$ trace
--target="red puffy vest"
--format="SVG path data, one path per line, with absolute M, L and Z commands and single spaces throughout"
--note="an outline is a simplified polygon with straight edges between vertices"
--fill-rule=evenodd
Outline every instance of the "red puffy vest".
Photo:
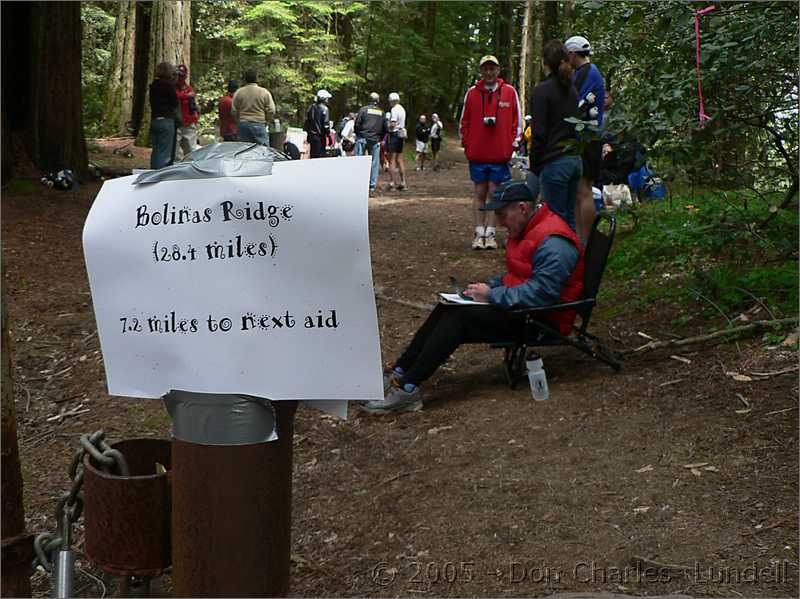
M 561 303 L 581 299 L 583 288 L 584 260 L 584 250 L 575 233 L 562 218 L 550 210 L 547 204 L 543 204 L 529 221 L 521 239 L 509 238 L 507 242 L 506 263 L 508 272 L 502 277 L 502 283 L 507 287 L 515 287 L 524 283 L 531 278 L 532 258 L 541 242 L 551 235 L 559 235 L 571 241 L 579 251 L 579 257 L 574 270 L 565 283 L 560 296 Z M 577 311 L 571 310 L 545 312 L 545 317 L 553 323 L 564 336 L 570 334 Z

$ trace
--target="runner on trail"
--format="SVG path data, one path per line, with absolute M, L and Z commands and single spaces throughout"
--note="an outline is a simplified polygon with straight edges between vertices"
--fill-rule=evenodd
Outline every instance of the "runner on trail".
M 499 61 L 495 56 L 488 55 L 481 58 L 479 63 L 481 79 L 466 91 L 460 123 L 462 144 L 469 162 L 470 177 L 474 184 L 473 212 L 474 228 L 473 249 L 497 249 L 495 219 L 493 214 L 482 210 L 486 202 L 487 195 L 495 192 L 500 184 L 512 178 L 508 163 L 522 131 L 520 104 L 516 90 L 499 77 L 500 70 Z
M 371 195 L 375 193 L 381 166 L 381 141 L 385 135 L 387 125 L 382 109 L 378 106 L 379 96 L 375 91 L 369 94 L 369 103 L 360 108 L 355 118 L 354 126 L 355 138 L 355 155 L 360 156 L 368 154 L 372 157 L 370 174 L 369 189 Z
M 314 102 L 308 107 L 304 129 L 308 135 L 308 140 L 310 147 L 310 158 L 320 158 L 326 156 L 326 148 L 328 145 L 328 139 L 330 135 L 330 115 L 327 103 L 332 96 L 327 90 L 322 89 L 317 92 Z
M 390 105 L 390 120 L 389 135 L 386 145 L 386 151 L 389 163 L 389 170 L 391 181 L 389 185 L 390 190 L 395 187 L 399 192 L 407 189 L 403 154 L 404 142 L 407 137 L 406 120 L 406 111 L 400 103 L 400 95 L 396 92 L 391 92 L 388 97 Z
M 417 165 L 415 169 L 417 171 L 424 171 L 424 165 L 427 148 L 427 144 L 430 138 L 430 128 L 427 122 L 427 118 L 424 114 L 419 116 L 415 129 L 416 147 L 416 161 Z
M 441 147 L 442 139 L 443 124 L 440 119 L 438 113 L 432 113 L 432 124 L 430 133 L 430 137 L 432 157 L 432 167 L 434 171 L 438 171 L 437 157 Z

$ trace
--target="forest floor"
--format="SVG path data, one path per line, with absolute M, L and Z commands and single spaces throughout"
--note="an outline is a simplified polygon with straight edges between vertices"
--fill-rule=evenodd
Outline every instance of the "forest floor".
M 295 421 L 291 595 L 296 596 L 533 596 L 571 592 L 607 592 L 637 595 L 682 594 L 697 596 L 796 596 L 798 581 L 798 411 L 796 370 L 795 349 L 760 337 L 733 344 L 684 348 L 678 361 L 667 350 L 628 357 L 620 373 L 569 348 L 543 350 L 551 400 L 533 403 L 527 384 L 510 391 L 505 382 L 500 351 L 483 346 L 463 346 L 424 388 L 425 406 L 421 412 L 381 417 L 365 415 L 353 407 L 346 422 L 301 406 Z M 16 180 L 2 190 L 3 281 L 9 302 L 14 382 L 28 531 L 52 530 L 55 502 L 68 486 L 67 469 L 80 434 L 103 428 L 111 441 L 140 437 L 169 437 L 170 421 L 160 403 L 108 396 L 81 246 L 82 226 L 100 182 L 87 183 L 68 193 L 45 189 L 37 182 Z M 432 305 L 436 291 L 449 289 L 449 277 L 479 280 L 503 269 L 503 253 L 469 250 L 471 186 L 462 154 L 451 151 L 439 173 L 409 171 L 407 192 L 383 192 L 368 203 L 374 280 L 384 296 Z M 592 327 L 621 350 L 645 343 L 640 331 L 662 340 L 671 337 L 671 306 L 647 306 L 635 300 L 636 286 L 615 282 L 611 273 Z M 394 359 L 426 316 L 426 311 L 381 298 L 378 303 L 383 360 Z M 106 164 L 146 166 L 146 154 L 127 157 L 96 145 L 93 158 Z M 79 596 L 97 596 L 99 590 L 84 571 L 98 571 L 83 559 L 75 584 Z M 49 580 L 42 571 L 33 578 L 36 596 L 47 596 Z M 160 593 L 170 592 L 168 575 L 155 581 Z

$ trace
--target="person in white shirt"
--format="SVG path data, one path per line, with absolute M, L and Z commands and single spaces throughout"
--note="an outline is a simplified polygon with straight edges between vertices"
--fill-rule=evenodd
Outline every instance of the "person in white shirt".
M 434 171 L 438 170 L 437 157 L 441 147 L 443 125 L 437 113 L 432 113 L 432 119 L 433 123 L 430 132 L 430 139 L 432 155 L 432 167 Z
M 389 137 L 386 146 L 391 181 L 389 185 L 390 189 L 396 188 L 399 192 L 407 188 L 404 161 L 402 153 L 405 139 L 407 135 L 406 122 L 406 111 L 400 103 L 400 95 L 396 92 L 391 92 L 388 97 L 390 107 L 390 120 Z
M 355 146 L 356 137 L 355 132 L 355 113 L 349 113 L 347 121 L 341 131 L 341 156 L 353 155 L 353 151 Z

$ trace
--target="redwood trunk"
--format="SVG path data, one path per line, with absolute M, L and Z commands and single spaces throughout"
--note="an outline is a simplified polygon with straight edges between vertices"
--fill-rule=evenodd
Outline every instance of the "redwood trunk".
M 162 62 L 169 62 L 176 66 L 183 63 L 190 68 L 191 44 L 191 0 L 176 0 L 171 2 L 155 2 L 151 3 L 150 28 L 150 47 L 148 63 L 146 73 L 149 80 L 153 78 L 156 65 Z M 144 99 L 141 124 L 137 141 L 137 145 L 149 146 L 149 134 L 150 110 L 149 101 Z M 191 70 L 187 80 L 191 79 Z
M 4 136 L 4 142 L 19 140 L 20 146 L 35 166 L 43 172 L 69 167 L 80 176 L 87 173 L 88 159 L 82 119 L 81 68 L 81 35 L 80 2 L 3 2 L 2 6 L 3 40 L 2 66 L 3 76 L 3 105 L 9 137 Z M 19 164 L 20 155 L 13 155 L 5 160 Z
M 128 135 L 132 127 L 132 119 L 135 53 L 136 0 L 123 0 L 118 4 L 115 28 L 115 39 L 111 62 L 112 68 L 108 81 L 103 119 L 101 130 L 105 136 Z
M 23 496 L 23 482 L 18 448 L 16 410 L 13 391 L 12 368 L 10 357 L 10 336 L 8 324 L 5 288 L 3 288 L 0 308 L 2 323 L 2 401 L 0 405 L 2 409 L 2 487 L 2 547 L 2 596 L 27 597 L 31 596 L 30 581 L 30 559 L 25 559 L 30 553 L 29 547 L 30 539 L 25 536 L 25 526 Z

